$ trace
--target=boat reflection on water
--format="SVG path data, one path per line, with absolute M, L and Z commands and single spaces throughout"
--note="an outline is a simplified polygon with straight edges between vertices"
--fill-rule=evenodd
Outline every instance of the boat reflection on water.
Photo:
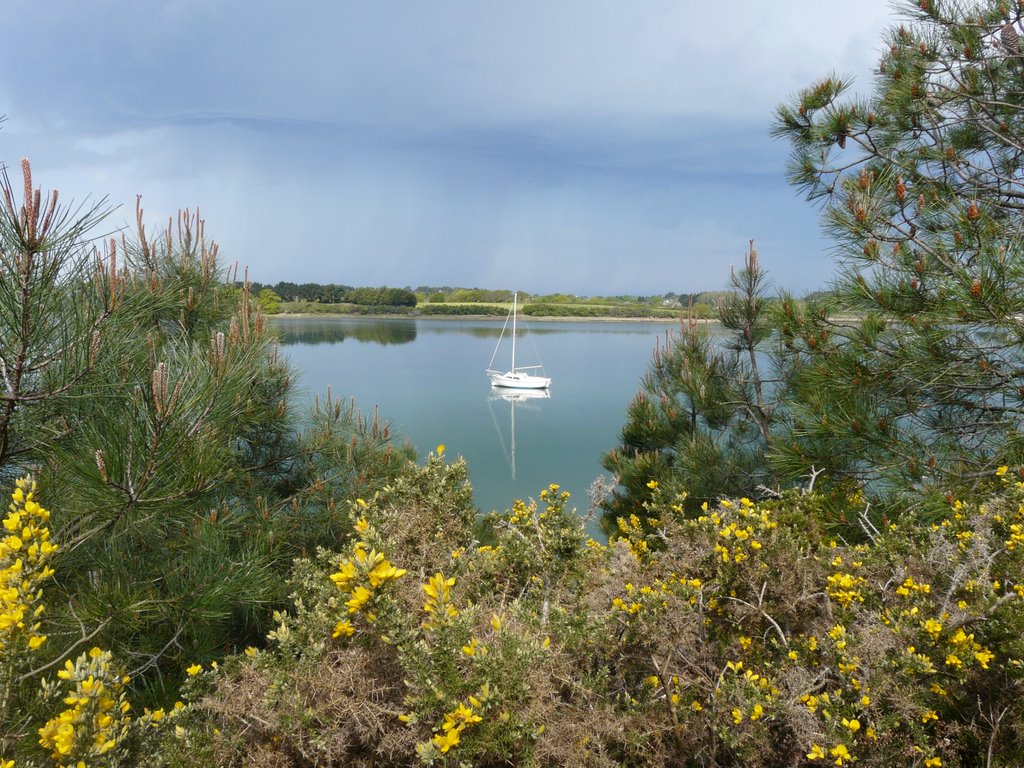
M 511 389 L 494 386 L 491 390 L 488 400 L 488 404 L 496 430 L 499 436 L 505 457 L 511 468 L 511 478 L 516 480 L 516 435 L 515 414 L 517 406 L 530 408 L 530 405 L 521 405 L 531 400 L 550 399 L 550 391 L 546 389 Z M 510 439 L 506 441 L 491 404 L 496 401 L 504 401 L 509 403 L 510 415 Z M 533 409 L 539 410 L 539 404 L 533 404 Z

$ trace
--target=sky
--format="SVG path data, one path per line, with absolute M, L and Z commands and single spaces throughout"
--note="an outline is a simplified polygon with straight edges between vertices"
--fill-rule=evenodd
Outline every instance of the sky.
M 775 285 L 798 293 L 824 286 L 835 272 L 832 245 L 821 235 L 817 210 L 784 180 L 789 146 L 769 136 L 773 109 L 815 80 L 834 72 L 856 76 L 857 93 L 869 92 L 885 28 L 896 21 L 888 0 L 735 0 L 726 4 L 680 0 L 378 0 L 137 0 L 6 0 L 0 62 L 0 159 L 16 177 L 21 157 L 31 159 L 35 184 L 78 202 L 103 199 L 118 206 L 107 223 L 119 227 L 133 221 L 136 196 L 141 195 L 150 231 L 182 208 L 198 209 L 225 262 L 238 263 L 255 282 L 315 282 L 367 286 L 458 286 L 593 295 L 688 293 L 722 288 L 752 238 Z

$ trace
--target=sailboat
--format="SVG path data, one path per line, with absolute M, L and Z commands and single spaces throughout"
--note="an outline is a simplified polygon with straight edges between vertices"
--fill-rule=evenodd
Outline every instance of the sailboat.
M 493 387 L 530 390 L 540 390 L 547 389 L 551 383 L 551 378 L 527 372 L 542 369 L 542 365 L 522 366 L 516 366 L 516 345 L 517 293 L 513 295 L 513 306 L 503 328 L 490 363 L 486 371 Z M 506 373 L 493 369 L 494 362 L 510 318 L 512 322 L 512 345 L 511 368 Z

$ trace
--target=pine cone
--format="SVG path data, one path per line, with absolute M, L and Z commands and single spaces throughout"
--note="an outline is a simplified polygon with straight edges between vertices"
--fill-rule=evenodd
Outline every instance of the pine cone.
M 1019 55 L 1020 51 L 1020 37 L 1017 31 L 1010 21 L 1005 22 L 1000 31 L 1000 42 L 1006 52 L 1011 55 Z

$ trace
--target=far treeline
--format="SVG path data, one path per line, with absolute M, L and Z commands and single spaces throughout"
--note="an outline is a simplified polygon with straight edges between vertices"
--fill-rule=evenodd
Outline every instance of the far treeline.
M 514 290 L 431 286 L 397 288 L 387 287 L 355 287 L 343 284 L 297 283 L 283 281 L 275 284 L 251 283 L 250 289 L 266 313 L 355 314 L 474 314 L 504 315 L 513 299 Z M 518 293 L 524 314 L 537 316 L 616 317 L 676 317 L 682 309 L 691 317 L 708 319 L 715 316 L 718 308 L 732 292 L 717 290 L 686 293 L 668 292 L 660 295 L 642 296 L 625 295 L 584 297 L 561 293 L 544 294 Z

